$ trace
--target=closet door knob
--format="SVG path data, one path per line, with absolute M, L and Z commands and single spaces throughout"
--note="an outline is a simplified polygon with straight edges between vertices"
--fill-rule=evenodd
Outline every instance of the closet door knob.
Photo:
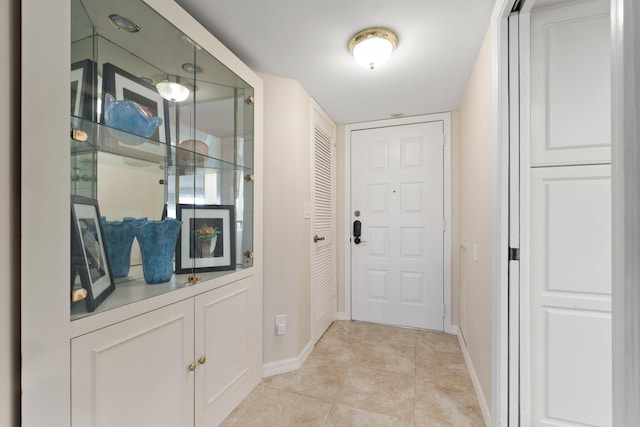
M 200 365 L 204 365 L 206 362 L 206 356 L 201 356 L 198 360 L 198 361 Z
M 194 372 L 196 368 L 196 364 L 195 363 L 191 363 L 188 367 L 188 369 L 190 372 Z

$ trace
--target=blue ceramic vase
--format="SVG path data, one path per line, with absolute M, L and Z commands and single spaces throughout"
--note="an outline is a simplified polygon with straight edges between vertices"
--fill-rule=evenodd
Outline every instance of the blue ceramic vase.
M 137 219 L 130 217 L 126 217 L 121 221 L 108 221 L 105 217 L 101 217 L 104 232 L 105 242 L 111 266 L 112 274 L 114 278 L 124 277 L 128 275 L 130 267 L 131 249 L 133 240 L 135 236 L 135 231 L 133 224 L 138 221 L 146 221 L 146 218 Z
M 152 116 L 148 110 L 144 109 L 141 105 L 129 100 L 122 100 L 116 101 L 112 95 L 106 93 L 105 97 L 104 116 L 105 122 L 109 127 L 120 129 L 132 134 L 139 135 L 145 138 L 151 137 L 154 133 L 157 127 L 162 124 L 162 118 Z M 124 135 L 121 142 L 135 144 L 141 143 L 143 141 L 131 141 Z M 122 137 L 116 132 L 112 132 L 117 137 Z
M 160 221 L 137 221 L 132 224 L 135 230 L 135 235 L 140 245 L 142 258 L 143 272 L 145 280 L 148 284 L 165 283 L 171 279 L 173 272 L 173 257 L 177 239 L 181 226 L 182 222 L 172 218 L 168 218 Z

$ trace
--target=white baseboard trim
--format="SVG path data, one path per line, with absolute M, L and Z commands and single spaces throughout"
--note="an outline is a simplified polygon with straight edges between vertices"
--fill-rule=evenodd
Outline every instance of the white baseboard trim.
M 450 332 L 444 331 L 453 335 L 454 335 L 458 336 L 460 333 L 459 327 L 456 325 L 451 325 Z
M 349 316 L 346 313 L 342 312 L 337 312 L 336 315 L 336 320 L 351 320 Z
M 463 335 L 458 326 L 452 326 L 452 331 L 455 327 L 457 337 L 464 356 L 465 361 L 469 371 L 470 375 L 483 416 L 486 426 L 491 426 L 491 414 L 485 398 L 481 388 L 480 383 L 474 368 L 469 354 L 466 345 Z
M 310 341 L 298 356 L 291 358 L 269 363 L 263 365 L 263 378 L 297 370 L 299 369 L 311 353 L 314 347 L 311 341 Z

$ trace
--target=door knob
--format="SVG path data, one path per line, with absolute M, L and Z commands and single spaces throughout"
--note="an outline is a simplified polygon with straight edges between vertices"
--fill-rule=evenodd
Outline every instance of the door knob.
M 317 235 L 315 235 L 313 239 L 315 244 L 316 243 L 319 241 L 321 241 L 325 240 L 325 237 L 320 237 Z
M 198 361 L 200 365 L 204 365 L 206 362 L 206 356 L 201 356 L 198 360 Z
M 189 372 L 194 372 L 196 368 L 196 364 L 195 363 L 191 363 L 188 367 Z

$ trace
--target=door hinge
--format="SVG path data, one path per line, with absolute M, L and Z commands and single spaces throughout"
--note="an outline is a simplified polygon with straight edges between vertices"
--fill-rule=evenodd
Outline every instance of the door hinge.
M 446 231 L 446 219 L 443 219 L 442 222 L 442 230 L 443 232 Z
M 442 146 L 445 147 L 446 145 L 446 136 L 443 132 L 442 137 Z
M 519 261 L 520 259 L 519 248 L 511 248 L 510 246 L 509 251 L 509 256 L 508 260 L 511 261 Z
M 446 306 L 447 305 L 443 304 L 442 309 L 442 317 L 445 318 L 446 316 Z

